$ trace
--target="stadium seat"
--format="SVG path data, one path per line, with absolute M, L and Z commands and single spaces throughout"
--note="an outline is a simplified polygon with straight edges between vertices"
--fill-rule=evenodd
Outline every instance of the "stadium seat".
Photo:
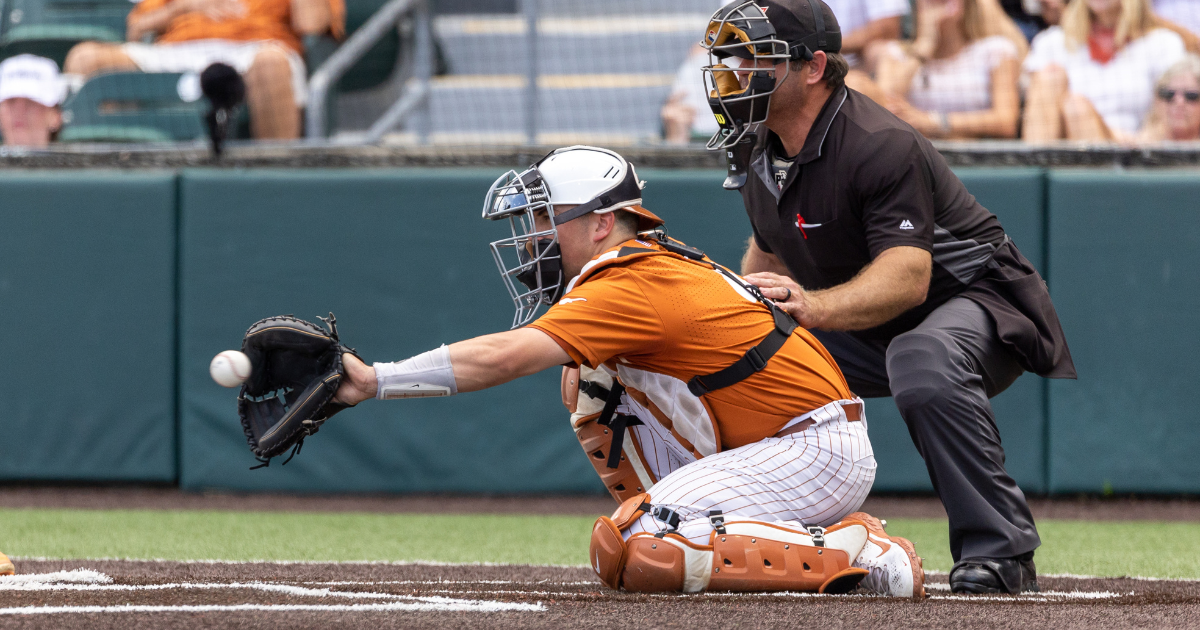
M 207 136 L 202 117 L 207 108 L 207 101 L 199 96 L 198 79 L 194 87 L 181 89 L 181 80 L 185 75 L 177 73 L 148 73 L 131 72 L 103 74 L 93 77 L 63 105 L 64 127 L 58 139 L 62 142 L 157 142 L 196 140 Z M 190 92 L 198 98 L 184 101 L 183 96 Z
M 400 47 L 400 38 L 397 30 L 393 29 L 370 49 L 342 78 L 337 85 L 337 91 L 346 92 L 358 91 L 378 86 L 391 76 L 397 64 Z M 346 37 L 350 36 L 387 2 L 387 0 L 346 0 Z M 339 42 L 327 36 L 310 36 L 305 39 L 305 60 L 310 76 L 336 49 Z
M 0 13 L 0 59 L 24 53 L 29 53 L 53 59 L 61 67 L 70 48 L 82 41 L 100 41 L 117 42 L 124 41 L 126 16 L 134 5 L 128 0 L 6 0 Z

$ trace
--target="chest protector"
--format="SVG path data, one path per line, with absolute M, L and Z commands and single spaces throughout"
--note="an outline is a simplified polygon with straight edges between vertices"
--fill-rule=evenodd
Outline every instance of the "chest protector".
M 773 316 L 775 328 L 735 362 L 714 373 L 692 376 L 682 388 L 674 378 L 632 369 L 617 363 L 617 379 L 607 393 L 604 407 L 596 422 L 611 432 L 611 442 L 606 463 L 607 469 L 618 469 L 621 465 L 622 446 L 627 427 L 642 423 L 637 417 L 615 412 L 625 392 L 653 413 L 658 420 L 698 457 L 704 457 L 720 451 L 719 434 L 715 417 L 703 401 L 706 394 L 735 384 L 766 368 L 769 361 L 785 343 L 797 326 L 793 318 L 761 294 L 758 288 L 744 281 L 737 275 L 707 258 L 702 252 L 670 238 L 660 232 L 649 233 L 653 240 L 633 241 L 646 247 L 626 245 L 606 253 L 588 263 L 566 288 L 566 294 L 606 267 L 650 256 L 667 256 L 713 269 L 767 307 Z

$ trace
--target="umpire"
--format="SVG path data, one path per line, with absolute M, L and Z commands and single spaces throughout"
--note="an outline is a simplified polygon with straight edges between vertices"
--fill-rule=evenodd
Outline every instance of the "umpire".
M 989 399 L 1008 388 L 1025 370 L 1051 378 L 1075 378 L 1075 369 L 1045 283 L 1005 233 L 999 221 L 972 197 L 933 146 L 917 131 L 863 95 L 844 86 L 848 65 L 840 54 L 841 38 L 835 15 L 821 0 L 738 0 L 715 12 L 703 42 L 712 55 L 703 72 L 711 90 L 710 103 L 722 129 L 709 144 L 728 152 L 731 173 L 725 187 L 739 187 L 754 231 L 742 264 L 742 273 L 826 344 L 857 395 L 894 398 L 949 517 L 951 551 L 955 562 L 950 578 L 953 592 L 994 593 L 1038 590 L 1032 552 L 1041 544 L 1024 495 L 1009 475 Z

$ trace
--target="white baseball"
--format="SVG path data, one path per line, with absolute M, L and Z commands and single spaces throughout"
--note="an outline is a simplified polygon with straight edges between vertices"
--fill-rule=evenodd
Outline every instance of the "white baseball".
M 215 382 L 224 387 L 231 388 L 239 386 L 250 377 L 252 368 L 250 360 L 244 353 L 234 350 L 227 350 L 215 355 L 210 364 L 210 374 Z

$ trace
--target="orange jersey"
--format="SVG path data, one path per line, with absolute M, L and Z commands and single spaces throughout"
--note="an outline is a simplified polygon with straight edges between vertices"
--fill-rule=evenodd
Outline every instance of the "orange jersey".
M 155 39 L 155 43 L 174 43 L 206 39 L 217 39 L 239 41 L 275 40 L 298 52 L 302 52 L 302 46 L 299 36 L 293 31 L 291 21 L 291 0 L 242 0 L 246 7 L 246 15 L 240 18 L 217 21 L 200 12 L 187 13 L 174 18 L 167 26 L 165 31 Z M 343 36 L 345 11 L 344 0 L 328 0 L 331 12 L 331 34 L 339 39 Z M 163 8 L 173 0 L 143 0 L 136 5 L 129 15 L 130 19 Z
M 685 383 L 694 376 L 711 374 L 731 365 L 774 330 L 774 321 L 769 309 L 705 262 L 692 261 L 664 250 L 659 244 L 631 240 L 591 261 L 569 287 L 563 299 L 530 325 L 551 335 L 576 362 L 594 368 L 604 365 L 618 374 L 633 398 L 644 404 L 646 395 L 659 391 L 657 406 L 679 426 L 681 414 L 672 411 L 689 405 Z M 707 432 L 694 428 L 679 435 L 701 456 L 751 443 L 775 434 L 791 419 L 834 401 L 853 398 L 842 372 L 824 347 L 806 330 L 799 327 L 763 369 L 737 384 L 707 393 L 701 399 L 713 424 L 712 447 L 702 447 Z

